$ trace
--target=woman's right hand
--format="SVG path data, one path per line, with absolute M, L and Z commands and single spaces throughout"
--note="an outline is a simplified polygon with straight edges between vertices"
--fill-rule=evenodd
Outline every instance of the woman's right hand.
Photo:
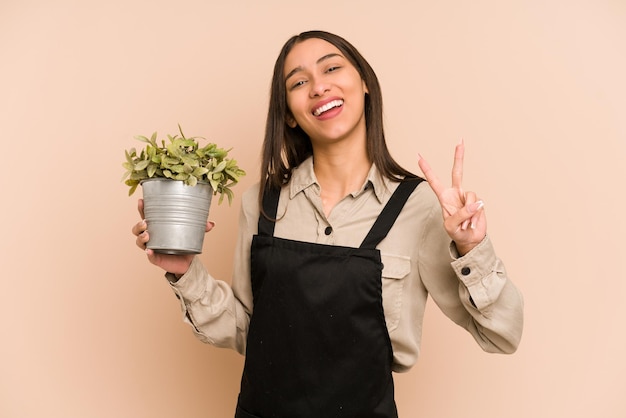
M 153 264 L 179 277 L 186 273 L 195 256 L 194 254 L 176 255 L 157 253 L 152 250 L 146 248 L 146 245 L 149 240 L 149 234 L 147 230 L 147 224 L 144 215 L 144 204 L 143 199 L 138 199 L 138 210 L 142 220 L 132 227 L 132 232 L 136 237 L 136 242 L 137 246 L 146 252 L 149 261 Z M 212 221 L 207 222 L 206 232 L 209 232 L 215 225 Z

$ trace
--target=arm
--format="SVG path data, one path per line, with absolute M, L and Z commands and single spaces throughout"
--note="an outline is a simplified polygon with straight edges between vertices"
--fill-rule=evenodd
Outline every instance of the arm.
M 500 353 L 513 353 L 517 348 L 521 338 L 523 326 L 523 297 L 508 276 L 503 263 L 496 255 L 488 235 L 469 252 L 463 256 L 459 256 L 454 244 L 441 226 L 440 209 L 434 205 L 423 241 L 419 267 L 422 280 L 433 300 L 445 315 L 464 328 L 471 334 L 484 351 Z
M 472 192 L 464 192 L 461 186 L 463 170 L 464 145 L 462 141 L 456 148 L 452 176 L 452 187 L 444 187 L 425 160 L 420 157 L 419 164 L 439 202 L 441 210 L 435 205 L 430 218 L 424 245 L 430 253 L 421 258 L 427 265 L 420 266 L 425 284 L 435 301 L 446 315 L 471 333 L 483 349 L 487 351 L 509 353 L 514 352 L 519 344 L 523 326 L 523 301 L 520 293 L 509 279 L 501 260 L 496 256 L 486 231 L 486 219 L 483 202 Z M 443 229 L 440 218 L 443 214 Z M 453 259 L 450 265 L 449 256 Z
M 223 281 L 217 280 L 208 273 L 197 256 L 172 256 L 148 252 L 148 257 L 151 262 L 167 271 L 166 276 L 174 292 L 180 301 L 183 314 L 183 320 L 191 326 L 194 333 L 201 341 L 220 347 L 231 348 L 243 354 L 245 349 L 249 319 L 252 308 L 252 297 L 249 268 L 251 238 L 256 231 L 256 221 L 258 217 L 258 206 L 255 198 L 243 200 L 239 222 L 239 232 L 234 260 L 234 268 L 232 286 Z M 132 231 L 138 236 L 137 245 L 145 249 L 145 244 L 149 238 L 147 232 L 140 222 Z M 207 227 L 207 232 L 214 226 L 211 222 Z M 248 206 L 245 201 L 251 201 L 252 205 Z M 254 192 L 246 194 L 250 197 Z
M 259 189 L 254 188 L 244 194 L 239 221 L 239 230 L 234 259 L 232 285 L 215 279 L 208 273 L 196 256 L 188 272 L 171 285 L 180 300 L 185 322 L 191 325 L 194 333 L 200 340 L 219 347 L 232 348 L 244 355 L 245 351 L 248 329 L 252 307 L 252 296 L 250 276 L 250 248 L 252 237 L 256 232 L 258 219 L 258 206 L 255 199 Z

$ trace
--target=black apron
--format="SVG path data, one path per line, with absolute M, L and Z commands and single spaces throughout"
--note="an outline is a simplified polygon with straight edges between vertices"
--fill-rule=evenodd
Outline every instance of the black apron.
M 246 356 L 237 409 L 235 418 L 331 418 L 335 417 L 358 418 L 397 418 L 391 367 L 393 353 L 382 306 L 382 262 L 377 245 L 386 236 L 408 198 L 421 179 L 400 183 L 359 248 L 326 245 L 277 238 L 273 236 L 275 223 L 260 215 L 259 233 L 253 237 L 251 252 L 251 275 L 254 307 L 249 329 Z M 276 218 L 279 190 L 264 194 L 263 209 L 272 218 Z

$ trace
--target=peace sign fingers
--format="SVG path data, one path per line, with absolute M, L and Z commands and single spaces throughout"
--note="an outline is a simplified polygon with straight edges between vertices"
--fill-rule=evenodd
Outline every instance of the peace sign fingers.
M 483 239 L 486 233 L 486 224 L 484 220 L 483 203 L 477 199 L 476 194 L 472 192 L 465 193 L 462 187 L 464 155 L 464 143 L 462 140 L 455 148 L 454 160 L 452 170 L 452 184 L 449 188 L 443 184 L 435 174 L 427 161 L 420 154 L 418 164 L 436 196 L 442 208 L 445 229 L 456 244 L 461 253 L 466 253 Z
M 466 198 L 461 186 L 463 175 L 463 169 L 464 147 L 463 142 L 456 146 L 452 174 L 452 187 L 447 187 L 440 181 L 438 177 L 433 171 L 430 165 L 422 156 L 418 154 L 419 157 L 418 164 L 424 175 L 438 199 L 444 212 L 445 217 L 455 214 L 458 210 L 464 206 Z

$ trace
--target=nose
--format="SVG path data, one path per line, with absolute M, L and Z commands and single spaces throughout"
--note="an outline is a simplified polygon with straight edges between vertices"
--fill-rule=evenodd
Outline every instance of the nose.
M 322 79 L 319 78 L 315 78 L 311 80 L 310 85 L 311 86 L 310 93 L 311 97 L 319 97 L 324 95 L 324 94 L 330 90 L 330 85 Z

